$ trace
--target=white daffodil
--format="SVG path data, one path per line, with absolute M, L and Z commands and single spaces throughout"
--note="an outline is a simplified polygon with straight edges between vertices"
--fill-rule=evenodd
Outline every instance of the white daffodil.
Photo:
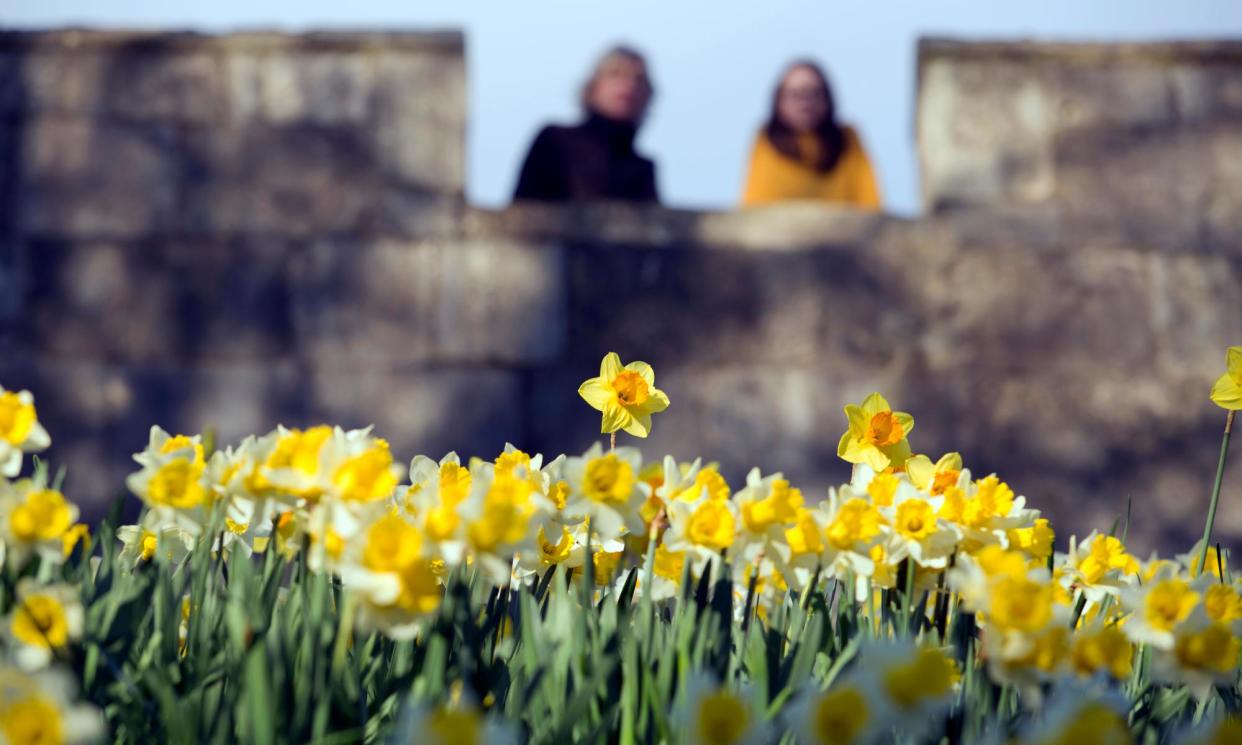
M 16 391 L 9 391 L 0 386 L 0 476 L 14 478 L 20 473 L 23 453 L 42 451 L 50 445 L 50 437 L 38 419 L 32 394 L 28 390 Z
M 804 501 L 801 491 L 793 486 L 779 473 L 762 476 L 758 468 L 753 468 L 747 475 L 746 486 L 739 490 L 734 497 L 740 519 L 738 532 L 733 551 L 741 560 L 749 562 L 783 544 L 785 531 L 795 525 Z
M 641 468 L 641 453 L 635 448 L 621 447 L 604 454 L 599 443 L 595 443 L 582 456 L 569 458 L 565 465 L 565 479 L 569 487 L 569 495 L 564 512 L 570 520 L 590 519 L 593 531 L 608 539 L 619 538 L 628 533 L 642 536 L 645 528 L 640 511 L 651 488 L 638 478 Z
M 878 717 L 880 706 L 869 691 L 852 677 L 836 680 L 828 690 L 822 690 L 817 686 L 808 685 L 786 706 L 782 717 L 788 730 L 794 733 L 799 745 L 865 745 L 875 740 L 886 723 Z
M 30 674 L 15 668 L 5 666 L 0 668 L 0 721 L 5 742 L 60 743 L 67 745 L 85 745 L 103 740 L 108 732 L 102 712 L 93 706 L 79 701 L 73 677 L 61 669 L 49 669 Z M 23 734 L 30 739 L 20 739 Z
M 682 745 L 718 745 L 723 742 L 732 745 L 759 745 L 767 742 L 769 728 L 762 719 L 762 710 L 749 690 L 735 691 L 723 686 L 710 673 L 698 672 L 690 676 L 674 705 L 673 712 L 674 731 Z
M 0 480 L 0 542 L 3 546 L 3 560 L 20 569 L 36 553 L 44 563 L 59 564 L 63 561 L 66 536 L 78 520 L 80 510 L 60 492 L 47 486 L 45 473 L 39 473 L 33 478 L 10 482 Z
M 407 707 L 396 724 L 393 742 L 417 742 L 423 745 L 516 745 L 520 742 L 518 734 L 513 725 L 496 716 L 484 714 L 467 696 L 453 704 L 446 706 L 434 706 L 420 705 Z
M 57 654 L 64 654 L 70 643 L 80 640 L 83 632 L 85 615 L 77 587 L 65 584 L 41 585 L 29 578 L 19 581 L 15 602 L 6 622 L 6 631 L 12 645 L 14 659 L 23 670 L 31 671 L 45 668 Z

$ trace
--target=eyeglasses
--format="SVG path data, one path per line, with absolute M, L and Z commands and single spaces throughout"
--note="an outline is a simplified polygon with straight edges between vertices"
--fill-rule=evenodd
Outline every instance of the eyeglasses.
M 799 88 L 783 88 L 780 94 L 782 98 L 786 98 L 791 100 L 807 102 L 822 102 L 825 98 L 822 90 L 812 87 L 803 87 Z

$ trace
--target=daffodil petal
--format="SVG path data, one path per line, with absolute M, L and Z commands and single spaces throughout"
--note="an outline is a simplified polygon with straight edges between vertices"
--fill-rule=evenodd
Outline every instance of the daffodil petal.
M 1219 406 L 1228 410 L 1242 410 L 1242 388 L 1231 374 L 1226 373 L 1217 380 L 1211 392 L 1211 400 Z
M 604 411 L 606 406 L 615 402 L 616 395 L 612 386 L 600 378 L 593 378 L 584 382 L 579 389 L 579 395 L 590 405 L 597 410 Z
M 845 406 L 845 413 L 847 417 L 850 432 L 857 436 L 861 436 L 866 429 L 868 417 L 860 407 L 852 404 Z
M 623 408 L 619 406 L 607 406 L 603 410 L 601 429 L 601 433 L 610 433 L 624 429 L 629 425 L 633 418 L 631 414 Z
M 926 455 L 915 455 L 906 461 L 906 471 L 914 485 L 921 489 L 927 490 L 933 480 L 935 467 Z
M 661 412 L 668 408 L 670 403 L 666 394 L 662 391 L 658 389 L 651 389 L 649 396 L 642 404 L 634 409 L 635 414 L 651 414 Z
M 868 420 L 877 413 L 884 411 L 892 410 L 891 407 L 886 399 L 882 395 L 877 392 L 873 392 L 866 397 L 862 402 L 860 408 Z
M 635 413 L 632 418 L 631 422 L 623 428 L 625 432 L 635 437 L 644 438 L 648 436 L 651 426 L 651 415 L 644 413 Z
M 913 416 L 905 412 L 894 412 L 894 416 L 901 425 L 902 426 L 904 435 L 908 436 L 914 426 L 914 420 Z
M 605 356 L 601 362 L 600 371 L 600 378 L 607 383 L 611 383 L 623 369 L 618 353 L 610 352 Z
M 640 361 L 635 361 L 625 365 L 625 369 L 631 371 L 638 373 L 649 386 L 654 386 L 654 372 L 652 368 L 648 363 Z

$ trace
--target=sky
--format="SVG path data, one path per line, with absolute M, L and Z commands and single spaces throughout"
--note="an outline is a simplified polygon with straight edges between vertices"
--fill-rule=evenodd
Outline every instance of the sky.
M 704 0 L 633 0 L 614 4 L 587 0 L 310 0 L 267 2 L 248 0 L 172 3 L 162 0 L 0 0 L 0 26 L 42 28 L 70 25 L 185 29 L 212 32 L 248 29 L 457 29 L 465 31 L 468 69 L 467 196 L 474 203 L 489 207 L 507 204 L 528 142 L 545 122 L 574 122 L 579 115 L 575 94 L 600 51 L 617 42 L 631 43 L 647 54 L 658 93 L 638 142 L 639 149 L 657 161 L 660 192 L 665 203 L 682 208 L 728 209 L 737 203 L 752 139 L 766 112 L 777 76 L 790 58 L 810 56 L 829 70 L 842 118 L 859 129 L 879 176 L 888 210 L 915 215 L 920 208 L 913 122 L 917 38 L 928 36 L 980 39 L 1123 40 L 1242 38 L 1242 3 L 1235 0 L 1045 0 L 1019 3 L 990 0 L 876 0 L 848 3 L 825 0 L 708 1 Z

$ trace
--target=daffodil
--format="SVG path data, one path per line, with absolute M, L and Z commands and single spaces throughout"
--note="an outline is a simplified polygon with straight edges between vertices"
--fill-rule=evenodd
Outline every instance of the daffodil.
M 1203 596 L 1200 589 L 1182 576 L 1174 575 L 1163 575 L 1156 578 L 1150 583 L 1128 588 L 1120 597 L 1125 608 L 1132 613 L 1122 628 L 1135 643 L 1144 643 L 1159 649 L 1171 649 L 1176 640 L 1176 632 L 1179 625 L 1188 620 L 1199 606 Z
M 1115 626 L 1102 623 L 1097 623 L 1092 626 L 1078 631 L 1074 636 L 1070 650 L 1072 665 L 1080 676 L 1090 677 L 1102 672 L 1118 681 L 1127 680 L 1131 674 L 1134 651 L 1134 646 L 1126 635 Z
M 117 530 L 117 537 L 122 543 L 121 555 L 134 563 L 153 560 L 159 553 L 169 564 L 174 565 L 187 555 L 194 547 L 196 538 L 174 524 L 159 525 L 155 514 L 148 512 L 140 524 L 120 526 Z
M 511 472 L 497 472 L 491 463 L 483 463 L 471 469 L 471 493 L 458 507 L 464 526 L 466 542 L 473 558 L 496 585 L 508 585 L 512 580 L 513 559 L 515 555 L 535 550 L 536 536 L 531 528 L 540 509 L 540 502 L 547 499 L 526 476 L 523 467 Z
M 1058 556 L 1058 563 L 1066 570 L 1065 579 L 1082 591 L 1089 601 L 1098 602 L 1106 595 L 1116 595 L 1136 582 L 1140 566 L 1136 558 L 1128 552 L 1125 546 L 1118 538 L 1094 531 L 1080 542 L 1072 535 L 1068 554 Z
M 649 486 L 638 478 L 641 468 L 641 455 L 638 449 L 623 447 L 605 453 L 599 443 L 595 443 L 581 456 L 569 458 L 565 464 L 564 475 L 570 492 L 564 512 L 568 519 L 576 521 L 590 520 L 592 529 L 605 539 L 617 539 L 627 533 L 643 535 L 645 528 L 641 510 L 649 493 Z
M 32 674 L 4 665 L 0 670 L 0 741 L 7 743 L 82 745 L 102 741 L 107 731 L 102 713 L 92 705 L 78 701 L 73 677 L 62 669 L 48 669 Z
M 758 468 L 754 468 L 748 473 L 746 486 L 738 491 L 734 498 L 740 517 L 737 550 L 744 561 L 753 561 L 760 552 L 777 550 L 785 548 L 785 531 L 794 526 L 804 502 L 801 490 L 793 486 L 779 473 L 762 476 Z
M 207 469 L 201 445 L 195 439 L 182 436 L 171 437 L 157 427 L 153 428 L 147 449 L 135 455 L 133 459 L 143 466 L 141 470 L 128 476 L 126 482 L 130 490 L 144 501 L 161 524 L 173 525 L 193 535 L 198 535 L 206 525 L 215 496 L 207 479 Z
M 1080 743 L 1091 743 L 1097 745 L 1131 745 L 1136 742 L 1126 722 L 1129 703 L 1116 693 L 1089 683 L 1071 683 L 1059 687 L 1044 709 L 1042 716 L 1030 718 L 1015 742 L 1019 745 L 1072 745 Z
M 594 408 L 602 412 L 601 433 L 613 433 L 622 430 L 636 437 L 645 438 L 650 432 L 652 414 L 662 412 L 670 405 L 666 394 L 655 387 L 654 371 L 648 363 L 636 361 L 623 366 L 618 355 L 611 352 L 602 359 L 599 376 L 586 381 L 579 387 L 579 395 Z
M 20 471 L 23 452 L 37 452 L 47 448 L 50 443 L 50 437 L 38 420 L 33 397 L 29 391 L 9 391 L 0 386 L 0 476 L 16 477 Z
M 863 646 L 858 658 L 859 683 L 866 692 L 868 700 L 875 702 L 874 716 L 912 740 L 919 740 L 935 729 L 947 712 L 960 678 L 955 661 L 942 650 L 934 647 L 920 646 L 909 640 L 894 641 L 874 641 Z
M 65 584 L 41 585 L 28 577 L 18 583 L 16 599 L 6 623 L 7 634 L 14 647 L 14 659 L 21 668 L 30 671 L 46 668 L 56 654 L 61 653 L 73 642 L 80 640 L 83 633 L 85 614 L 77 587 Z
M 467 696 L 463 696 L 458 700 L 442 706 L 407 706 L 396 726 L 396 732 L 392 738 L 394 742 L 416 742 L 426 745 L 515 745 L 519 742 L 518 733 L 510 723 L 494 715 L 487 715 Z
M 788 729 L 795 733 L 799 745 L 856 745 L 869 742 L 886 724 L 878 719 L 878 704 L 864 687 L 851 678 L 845 678 L 834 682 L 828 690 L 822 690 L 817 686 L 808 686 L 787 706 L 783 717 Z
M 362 629 L 377 628 L 392 639 L 410 639 L 416 632 L 418 622 L 439 608 L 443 591 L 427 550 L 425 537 L 410 518 L 378 504 L 352 514 L 362 514 L 362 525 L 344 545 L 334 562 L 344 587 L 361 599 L 359 624 Z
M 1211 620 L 1201 607 L 1195 609 L 1173 629 L 1171 643 L 1163 647 L 1154 647 L 1152 657 L 1152 679 L 1158 681 L 1183 684 L 1199 699 L 1213 695 L 1213 685 L 1232 684 L 1236 679 L 1238 667 L 1242 659 L 1242 641 L 1233 625 Z
M 847 405 L 844 410 L 848 420 L 848 429 L 841 437 L 838 448 L 838 456 L 850 463 L 865 463 L 876 471 L 882 471 L 890 467 L 901 468 L 912 454 L 907 438 L 914 425 L 914 418 L 909 413 L 893 411 L 887 400 L 878 393 L 872 393 L 865 398 L 860 405 Z
M 932 495 L 942 495 L 948 487 L 959 485 L 959 480 L 963 471 L 963 462 L 960 453 L 952 452 L 944 455 L 933 464 L 926 455 L 914 455 L 905 462 L 905 470 L 915 487 Z
M 462 464 L 457 452 L 450 452 L 437 461 L 422 455 L 416 456 L 411 462 L 409 470 L 410 483 L 396 489 L 393 495 L 393 506 L 416 523 L 429 543 L 433 553 L 455 565 L 461 561 L 466 549 L 465 523 L 459 509 L 471 492 L 473 478 L 471 470 Z
M 1225 373 L 1216 381 L 1211 392 L 1211 400 L 1219 406 L 1228 410 L 1237 410 L 1242 409 L 1242 346 L 1232 346 L 1227 351 L 1226 362 L 1227 368 Z
M 671 551 L 684 555 L 691 563 L 692 570 L 696 575 L 719 558 L 720 553 L 730 548 L 736 540 L 741 520 L 738 514 L 737 505 L 731 500 L 715 499 L 705 492 L 701 492 L 699 497 L 693 501 L 675 500 L 668 504 L 669 527 L 664 535 L 664 545 Z
M 39 473 L 33 479 L 23 479 L 11 484 L 0 480 L 0 541 L 4 543 L 5 560 L 20 569 L 31 555 L 38 554 L 44 561 L 59 564 L 65 556 L 64 545 L 65 537 L 79 517 L 78 507 L 71 502 L 58 490 L 49 488 L 44 474 Z
M 735 692 L 721 685 L 709 673 L 699 672 L 691 675 L 674 706 L 673 719 L 685 745 L 757 745 L 767 742 L 768 729 L 761 718 L 762 712 L 748 691 Z

